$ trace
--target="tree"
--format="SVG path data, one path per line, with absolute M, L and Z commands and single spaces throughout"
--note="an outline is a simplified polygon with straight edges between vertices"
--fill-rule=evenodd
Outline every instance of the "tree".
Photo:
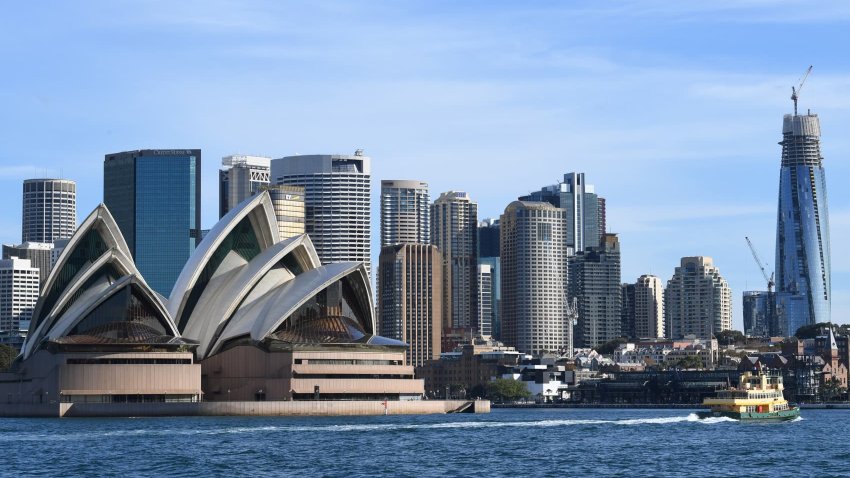
M 693 355 L 688 355 L 678 360 L 675 364 L 676 367 L 686 369 L 702 369 L 703 367 L 702 361 L 699 356 Z
M 830 401 L 839 400 L 843 397 L 847 390 L 836 377 L 832 377 L 828 380 L 824 381 L 821 391 L 822 401 Z
M 9 369 L 12 363 L 19 353 L 17 349 L 8 345 L 0 344 L 0 370 L 4 371 Z
M 846 324 L 833 324 L 830 322 L 822 322 L 813 324 L 805 325 L 797 329 L 794 336 L 800 339 L 811 339 L 815 338 L 819 335 L 822 335 L 822 331 L 832 328 L 836 336 L 850 335 L 850 325 Z
M 742 332 L 735 330 L 723 330 L 715 335 L 719 345 L 727 346 L 735 344 L 743 344 L 746 342 L 746 338 Z
M 614 339 L 598 346 L 594 349 L 598 353 L 602 355 L 612 355 L 619 345 L 627 343 L 628 339 L 624 337 L 619 337 L 621 338 Z
M 496 403 L 511 402 L 524 398 L 530 398 L 531 394 L 522 382 L 517 380 L 497 378 L 487 385 L 487 396 Z

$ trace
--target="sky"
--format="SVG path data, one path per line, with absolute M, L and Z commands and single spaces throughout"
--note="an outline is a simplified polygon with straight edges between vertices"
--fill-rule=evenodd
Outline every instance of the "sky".
M 608 231 L 620 234 L 624 283 L 648 272 L 669 280 L 682 256 L 710 255 L 734 292 L 733 328 L 742 329 L 741 292 L 766 287 L 743 237 L 748 236 L 773 271 L 782 115 L 792 111 L 791 91 L 810 64 L 815 66 L 800 96 L 800 108 L 819 114 L 829 197 L 832 255 L 832 321 L 850 324 L 850 192 L 843 187 L 850 170 L 850 2 L 797 0 L 687 1 L 429 1 L 311 2 L 198 0 L 102 1 L 9 2 L 0 15 L 0 105 L 0 243 L 20 242 L 21 180 L 33 177 L 62 177 L 78 181 L 78 218 L 82 220 L 102 199 L 102 161 L 106 153 L 145 148 L 202 148 L 202 224 L 206 229 L 217 221 L 217 173 L 223 156 L 240 153 L 279 157 L 296 154 L 352 153 L 361 147 L 373 162 L 373 263 L 377 258 L 377 196 L 381 179 L 415 179 L 429 182 L 433 200 L 445 190 L 466 190 L 479 205 L 479 217 L 498 217 L 515 198 L 560 180 L 565 172 L 580 171 L 607 201 Z

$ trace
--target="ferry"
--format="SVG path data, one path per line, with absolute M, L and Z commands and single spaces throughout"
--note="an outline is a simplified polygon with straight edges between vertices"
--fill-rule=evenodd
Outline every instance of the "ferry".
M 730 388 L 718 391 L 715 397 L 706 398 L 703 404 L 711 409 L 697 414 L 700 419 L 714 417 L 727 417 L 743 421 L 780 421 L 789 420 L 799 417 L 800 413 L 799 407 L 793 404 L 789 404 L 783 395 L 783 383 L 781 373 L 777 371 L 769 371 L 762 369 L 758 373 L 746 372 L 741 375 L 738 388 Z

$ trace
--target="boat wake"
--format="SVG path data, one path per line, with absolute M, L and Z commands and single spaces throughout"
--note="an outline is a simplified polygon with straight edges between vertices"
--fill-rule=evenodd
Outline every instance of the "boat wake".
M 147 429 L 105 431 L 101 433 L 71 434 L 62 435 L 58 434 L 47 435 L 43 434 L 19 435 L 13 440 L 24 441 L 77 440 L 83 438 L 126 436 L 173 435 L 213 435 L 246 434 L 277 432 L 379 432 L 383 431 L 388 432 L 445 429 L 549 428 L 556 427 L 587 426 L 631 426 L 654 425 L 671 425 L 687 423 L 695 423 L 706 425 L 737 421 L 730 418 L 722 417 L 699 419 L 694 412 L 686 416 L 679 416 L 609 420 L 601 419 L 549 419 L 543 420 L 509 421 L 476 420 L 472 421 L 452 421 L 432 423 L 371 423 L 312 425 L 276 425 L 224 427 L 193 429 Z M 0 436 L 0 442 L 9 441 Z
M 739 421 L 729 417 L 710 417 L 702 419 L 699 418 L 696 413 L 691 413 L 688 417 L 688 421 L 697 422 L 703 424 L 712 424 L 728 422 L 736 422 Z

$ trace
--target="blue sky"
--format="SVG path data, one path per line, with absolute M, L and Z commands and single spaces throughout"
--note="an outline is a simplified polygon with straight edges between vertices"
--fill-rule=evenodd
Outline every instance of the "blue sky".
M 810 108 L 821 116 L 832 237 L 833 321 L 850 323 L 850 195 L 843 183 L 850 172 L 850 3 L 804 0 L 541 2 L 471 1 L 278 2 L 205 0 L 201 1 L 18 2 L 6 4 L 0 17 L 0 101 L 4 113 L 0 118 L 0 242 L 20 241 L 20 183 L 24 178 L 60 175 L 77 181 L 80 219 L 102 200 L 102 160 L 105 153 L 142 148 L 203 148 L 203 225 L 208 228 L 217 218 L 217 170 L 222 156 L 239 152 L 277 157 L 299 153 L 349 153 L 361 147 L 373 158 L 373 185 L 384 179 L 418 179 L 430 182 L 432 198 L 449 189 L 467 190 L 478 203 L 481 217 L 498 216 L 510 201 L 571 171 L 583 171 L 608 202 L 608 229 L 621 235 L 624 282 L 649 272 L 668 280 L 682 255 L 710 255 L 734 289 L 734 327 L 742 328 L 740 292 L 764 287 L 743 237 L 748 234 L 772 269 L 782 115 L 791 111 L 790 90 L 810 63 L 815 67 L 801 95 L 800 109 Z

